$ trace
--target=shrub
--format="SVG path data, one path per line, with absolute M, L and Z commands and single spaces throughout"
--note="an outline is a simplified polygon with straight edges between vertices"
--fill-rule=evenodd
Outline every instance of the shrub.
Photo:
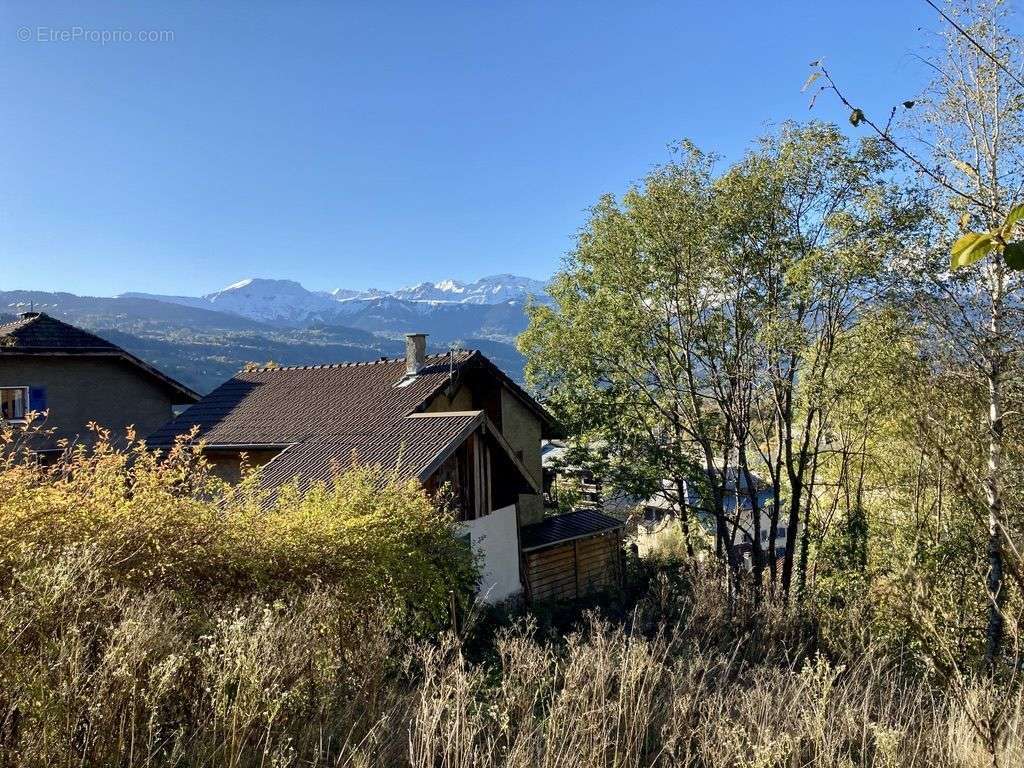
M 418 483 L 402 481 L 380 469 L 355 466 L 303 494 L 293 486 L 272 497 L 260 491 L 257 471 L 234 488 L 216 479 L 197 448 L 182 441 L 165 455 L 148 450 L 144 443 L 129 439 L 127 448 L 118 449 L 101 429 L 94 449 L 77 448 L 51 467 L 27 460 L 19 450 L 6 450 L 0 468 L 0 587 L 17 588 L 29 572 L 62 559 L 70 552 L 87 551 L 94 577 L 107 586 L 140 590 L 169 590 L 184 597 L 235 597 L 252 594 L 271 597 L 289 589 L 307 589 L 316 585 L 334 587 L 354 613 L 372 607 L 424 626 L 446 621 L 450 592 L 468 593 L 476 579 L 476 570 L 463 543 L 457 541 L 455 516 L 437 508 Z

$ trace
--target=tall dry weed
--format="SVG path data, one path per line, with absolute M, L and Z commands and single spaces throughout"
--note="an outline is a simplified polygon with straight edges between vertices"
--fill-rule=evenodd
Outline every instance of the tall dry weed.
M 0 766 L 25 766 L 282 766 L 571 768 L 665 766 L 757 768 L 811 766 L 1011 766 L 1024 764 L 1024 701 L 1019 690 L 982 678 L 942 679 L 913 657 L 874 642 L 862 627 L 820 629 L 816 619 L 773 604 L 724 603 L 707 573 L 658 577 L 624 622 L 589 615 L 565 636 L 553 635 L 528 618 L 471 644 L 447 631 L 436 634 L 438 607 L 459 567 L 445 522 L 418 491 L 363 473 L 267 512 L 248 489 L 220 490 L 186 449 L 168 463 L 117 451 L 73 457 L 71 466 L 47 468 L 10 462 L 0 469 L 0 631 Z

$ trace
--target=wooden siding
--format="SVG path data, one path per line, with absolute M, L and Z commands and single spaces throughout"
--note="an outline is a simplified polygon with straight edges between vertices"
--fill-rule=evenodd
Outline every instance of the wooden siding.
M 573 600 L 591 593 L 621 584 L 622 564 L 621 535 L 619 530 L 525 553 L 525 571 L 531 599 L 535 601 L 562 600 Z
M 496 508 L 494 504 L 494 491 L 492 483 L 492 454 L 482 432 L 478 429 L 466 439 L 425 483 L 428 492 L 433 494 L 446 487 L 454 493 L 461 521 L 473 520 L 487 515 Z

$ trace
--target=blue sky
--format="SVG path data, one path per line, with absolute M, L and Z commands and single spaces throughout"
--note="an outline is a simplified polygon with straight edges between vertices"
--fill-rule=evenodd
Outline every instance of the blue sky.
M 4 3 L 0 14 L 0 289 L 30 288 L 106 296 L 129 290 L 196 295 L 249 276 L 293 278 L 312 288 L 393 288 L 427 279 L 470 279 L 505 271 L 544 279 L 555 271 L 592 203 L 604 192 L 620 193 L 668 155 L 667 144 L 683 136 L 733 159 L 755 138 L 785 118 L 807 119 L 807 95 L 799 92 L 811 60 L 821 56 L 866 110 L 877 112 L 917 93 L 926 75 L 914 57 L 939 24 L 922 0 L 895 2 L 554 2 L 313 2 Z M 833 99 L 822 98 L 811 116 L 846 120 Z M 157 41 L 124 40 L 154 31 Z

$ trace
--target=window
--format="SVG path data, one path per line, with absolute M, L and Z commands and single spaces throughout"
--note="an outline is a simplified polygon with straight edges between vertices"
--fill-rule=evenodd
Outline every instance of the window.
M 28 387 L 0 387 L 0 417 L 7 421 L 20 421 L 25 419 L 28 408 Z
M 777 528 L 777 537 L 782 539 L 786 538 L 787 532 L 787 527 L 781 526 Z
M 661 506 L 653 505 L 645 505 L 643 508 L 643 518 L 644 522 L 653 525 L 661 522 L 674 516 L 672 510 Z

